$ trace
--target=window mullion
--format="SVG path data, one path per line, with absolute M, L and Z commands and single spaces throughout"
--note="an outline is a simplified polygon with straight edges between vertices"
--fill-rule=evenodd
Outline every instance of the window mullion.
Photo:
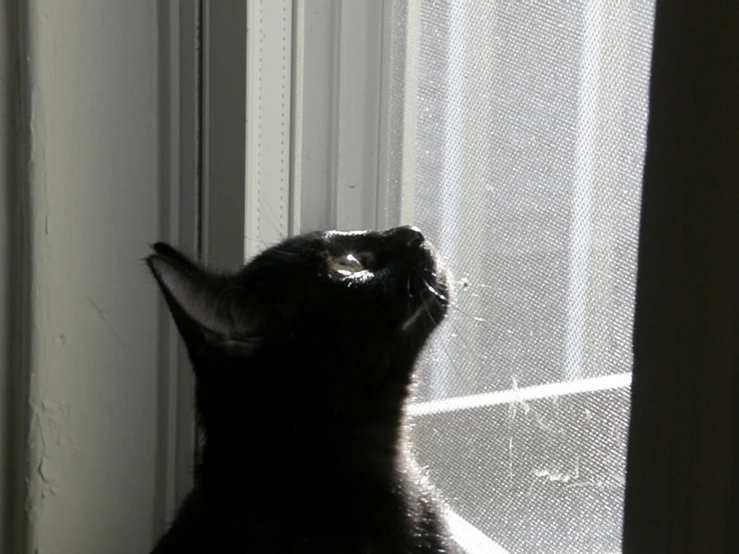
M 244 252 L 247 258 L 265 247 L 286 237 L 291 232 L 291 145 L 293 30 L 293 2 L 289 0 L 252 0 L 247 3 L 246 122 L 246 190 L 245 237 Z

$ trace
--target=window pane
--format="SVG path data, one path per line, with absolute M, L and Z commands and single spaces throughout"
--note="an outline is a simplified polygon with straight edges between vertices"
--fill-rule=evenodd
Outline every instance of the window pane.
M 568 2 L 471 0 L 464 2 L 423 0 L 395 5 L 407 7 L 406 29 L 413 28 L 411 18 L 421 19 L 418 46 L 417 67 L 405 48 L 410 71 L 392 71 L 395 92 L 390 107 L 394 114 L 408 107 L 408 95 L 414 95 L 416 111 L 412 152 L 415 179 L 404 185 L 404 198 L 413 197 L 413 219 L 437 246 L 458 284 L 455 305 L 424 357 L 416 403 L 411 412 L 418 453 L 456 512 L 513 554 L 607 553 L 620 551 L 626 434 L 628 421 L 632 325 L 641 180 L 644 153 L 654 0 Z

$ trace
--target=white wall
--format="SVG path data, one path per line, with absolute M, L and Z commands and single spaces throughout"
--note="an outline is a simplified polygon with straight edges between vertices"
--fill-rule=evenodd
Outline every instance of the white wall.
M 141 260 L 159 233 L 157 49 L 157 2 L 146 0 L 103 2 L 95 0 L 28 0 L 25 4 L 28 31 L 24 47 L 25 98 L 30 100 L 24 122 L 30 132 L 30 148 L 26 155 L 30 220 L 26 230 L 31 272 L 24 281 L 30 288 L 29 420 L 25 429 L 29 454 L 25 553 L 146 553 L 155 534 L 158 394 L 158 294 Z

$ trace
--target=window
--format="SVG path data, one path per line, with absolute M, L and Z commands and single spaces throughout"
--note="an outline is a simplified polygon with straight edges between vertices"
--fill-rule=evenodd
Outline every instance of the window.
M 192 378 L 187 357 L 166 311 L 157 312 L 156 290 L 139 261 L 147 243 L 159 237 L 214 265 L 231 266 L 288 233 L 319 228 L 384 227 L 415 220 L 439 246 L 459 285 L 456 307 L 423 360 L 422 378 L 411 413 L 420 457 L 451 504 L 454 532 L 469 554 L 572 552 L 738 552 L 739 400 L 737 163 L 739 147 L 739 33 L 734 2 L 665 1 L 657 7 L 650 101 L 649 145 L 640 200 L 653 4 L 647 0 L 467 0 L 276 0 L 100 3 L 12 2 L 0 15 L 0 27 L 10 29 L 0 55 L 8 152 L 3 168 L 8 184 L 6 275 L 7 363 L 0 369 L 3 436 L 0 551 L 144 552 L 165 527 L 191 484 L 193 451 Z M 641 210 L 633 387 L 630 382 L 636 227 Z M 624 437 L 630 410 L 627 498 L 623 501 Z M 624 504 L 623 550 L 619 539 Z
M 249 255 L 292 230 L 381 227 L 415 222 L 438 247 L 457 283 L 455 306 L 423 358 L 416 400 L 409 409 L 418 457 L 452 507 L 454 533 L 471 554 L 494 551 L 512 554 L 586 552 L 609 554 L 620 551 L 626 440 L 630 403 L 631 337 L 654 2 L 521 2 L 390 0 L 384 2 L 316 1 L 309 11 L 302 2 L 249 2 L 246 77 L 247 123 L 245 252 Z
M 459 517 L 454 519 L 463 543 L 479 539 L 479 530 L 503 551 L 513 553 L 607 553 L 620 551 L 631 362 L 631 339 L 654 1 L 622 2 L 440 2 L 395 2 L 395 17 L 402 20 L 392 51 L 405 53 L 403 70 L 391 67 L 389 112 L 403 114 L 406 125 L 398 125 L 406 148 L 398 171 L 389 173 L 388 222 L 415 222 L 436 244 L 458 283 L 454 307 L 425 355 L 415 404 L 410 407 L 418 456 Z M 409 105 L 415 120 L 407 124 Z

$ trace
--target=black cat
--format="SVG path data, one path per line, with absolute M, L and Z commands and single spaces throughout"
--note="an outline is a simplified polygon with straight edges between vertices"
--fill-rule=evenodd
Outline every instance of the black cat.
M 340 554 L 436 554 L 453 552 L 453 543 L 447 537 L 440 509 L 407 452 L 402 419 L 417 354 L 447 311 L 448 281 L 433 249 L 416 227 L 403 227 L 384 232 L 319 232 L 291 238 L 261 253 L 236 274 L 222 274 L 206 270 L 165 244 L 156 244 L 147 262 L 155 275 L 186 345 L 195 370 L 197 411 L 205 439 L 196 471 L 194 488 L 153 553 Z

